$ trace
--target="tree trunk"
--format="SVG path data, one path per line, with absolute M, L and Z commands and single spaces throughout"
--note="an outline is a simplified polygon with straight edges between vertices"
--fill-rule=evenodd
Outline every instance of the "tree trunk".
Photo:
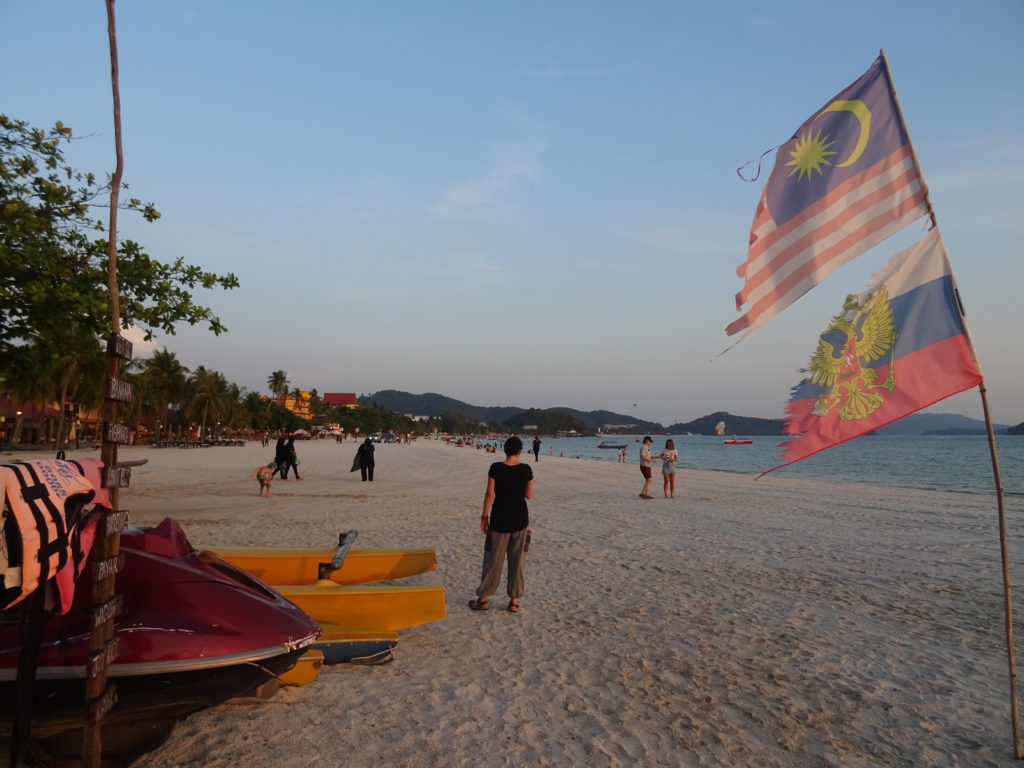
M 55 448 L 59 450 L 65 447 L 65 435 L 66 413 L 67 407 L 67 395 L 68 385 L 66 382 L 62 387 L 61 395 L 59 404 L 60 406 L 60 413 L 57 431 L 57 442 Z

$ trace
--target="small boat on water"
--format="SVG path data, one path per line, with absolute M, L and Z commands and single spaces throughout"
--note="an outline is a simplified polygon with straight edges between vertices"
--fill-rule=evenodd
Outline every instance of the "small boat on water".
M 627 445 L 623 444 L 617 444 L 609 443 L 605 441 L 601 441 L 597 446 L 597 448 L 610 449 L 620 449 L 628 447 Z
M 754 441 L 745 439 L 742 440 L 734 438 L 730 440 L 724 440 L 722 444 L 729 445 L 742 445 L 753 444 Z

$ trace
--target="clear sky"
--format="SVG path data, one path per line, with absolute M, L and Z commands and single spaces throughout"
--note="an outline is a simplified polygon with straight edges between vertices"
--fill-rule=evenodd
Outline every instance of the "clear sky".
M 369 393 L 383 388 L 442 393 L 476 404 L 613 410 L 668 424 L 718 411 L 777 418 L 829 319 L 893 253 L 921 235 L 916 225 L 841 269 L 761 330 L 712 364 L 709 359 L 726 347 L 750 223 L 772 156 L 757 183 L 741 182 L 734 169 L 787 139 L 806 118 L 865 71 L 884 47 L 963 295 L 997 423 L 1024 421 L 1024 350 L 1018 329 L 1024 272 L 1024 4 L 1018 0 L 813 2 L 407 2 L 119 0 L 117 10 L 126 172 L 133 195 L 156 203 L 164 217 L 153 225 L 122 215 L 122 237 L 135 237 L 160 261 L 177 258 L 240 277 L 240 289 L 201 295 L 231 330 L 220 338 L 196 327 L 159 339 L 188 366 L 207 365 L 251 390 L 266 391 L 270 372 L 285 369 L 293 387 Z M 69 150 L 78 167 L 104 174 L 114 167 L 105 11 L 102 0 L 4 0 L 0 5 L 6 64 L 0 111 L 43 127 L 62 119 L 82 138 Z M 931 409 L 980 416 L 979 396 L 971 391 Z

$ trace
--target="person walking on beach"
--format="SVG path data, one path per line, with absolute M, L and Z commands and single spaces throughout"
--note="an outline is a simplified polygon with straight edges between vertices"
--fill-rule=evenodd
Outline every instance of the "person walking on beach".
M 282 475 L 283 479 L 287 479 L 288 468 L 291 469 L 297 482 L 303 479 L 299 476 L 298 469 L 299 461 L 297 457 L 297 452 L 294 443 L 295 437 L 290 435 L 285 446 L 285 457 L 286 465 Z
M 644 484 L 641 493 L 639 494 L 640 498 L 647 500 L 652 498 L 649 494 L 652 478 L 652 459 L 650 445 L 654 442 L 650 436 L 644 436 L 640 452 L 640 469 L 644 479 Z
M 676 464 L 679 459 L 679 453 L 675 448 L 673 439 L 667 439 L 665 448 L 660 457 L 663 461 L 662 467 L 663 481 L 663 490 L 666 498 L 674 498 L 675 479 L 676 471 Z
M 362 481 L 373 481 L 374 469 L 375 466 L 374 453 L 375 448 L 369 436 L 358 448 L 356 457 L 361 474 Z
M 282 481 L 286 481 L 287 461 L 286 438 L 282 434 L 278 439 L 275 448 L 275 455 L 274 462 L 277 468 L 273 472 L 279 473 Z
M 533 452 L 535 456 L 535 462 L 539 461 L 539 455 L 541 444 L 541 440 L 536 435 L 532 442 L 532 446 Z
M 506 557 L 508 562 L 506 591 L 509 597 L 507 611 L 515 613 L 520 610 L 520 600 L 524 592 L 524 567 L 530 541 L 529 520 L 527 500 L 532 498 L 534 482 L 532 469 L 528 465 L 519 463 L 524 446 L 518 437 L 509 437 L 504 444 L 505 461 L 493 463 L 489 470 L 480 525 L 481 532 L 486 535 L 484 550 L 481 582 L 476 591 L 477 598 L 468 602 L 471 610 L 489 610 L 488 597 L 497 590 Z

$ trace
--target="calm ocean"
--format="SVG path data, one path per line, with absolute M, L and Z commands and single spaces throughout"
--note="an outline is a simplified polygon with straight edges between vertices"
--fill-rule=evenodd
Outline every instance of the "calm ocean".
M 995 489 L 987 438 L 981 436 L 863 436 L 776 471 L 775 475 L 823 480 L 833 479 L 914 488 L 992 495 Z M 755 476 L 782 463 L 780 444 L 785 438 L 774 436 L 754 437 L 751 445 L 724 445 L 721 437 L 693 436 L 673 436 L 681 457 L 681 468 L 722 471 Z M 597 448 L 600 441 L 628 446 L 627 461 L 632 464 L 638 463 L 640 435 L 616 437 L 542 438 L 541 455 L 562 455 L 615 462 L 617 450 Z M 1024 436 L 996 436 L 1003 484 L 1007 495 L 1024 496 Z M 655 436 L 651 453 L 658 454 L 665 444 L 666 436 Z

